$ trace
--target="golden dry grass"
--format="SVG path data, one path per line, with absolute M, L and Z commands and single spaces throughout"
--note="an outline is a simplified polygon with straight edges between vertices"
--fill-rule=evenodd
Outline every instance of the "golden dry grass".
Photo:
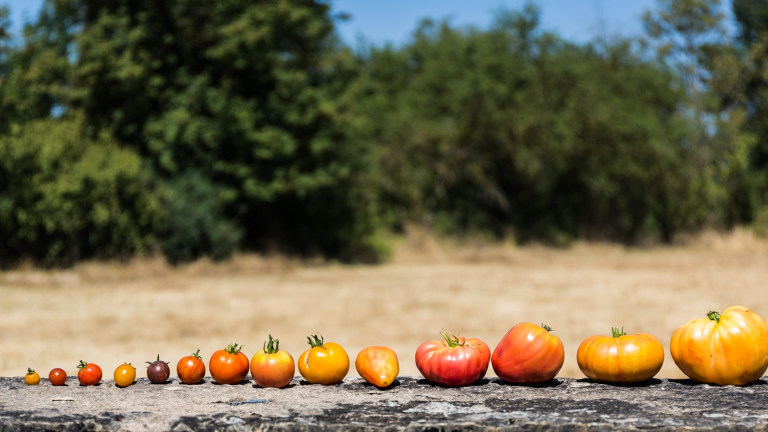
M 241 255 L 219 265 L 204 260 L 179 268 L 169 268 L 162 259 L 147 259 L 124 263 L 87 263 L 65 272 L 18 271 L 0 274 L 0 376 L 21 376 L 29 366 L 45 374 L 53 367 L 62 367 L 73 375 L 79 359 L 101 364 L 107 378 L 122 361 L 140 365 L 159 354 L 174 365 L 177 359 L 201 347 L 205 360 L 214 351 L 232 342 L 245 343 L 245 354 L 252 355 L 269 333 L 281 339 L 281 346 L 297 357 L 306 348 L 305 336 L 316 331 L 346 347 L 352 359 L 360 349 L 370 345 L 389 345 L 399 354 L 402 374 L 417 375 L 412 356 L 420 342 L 437 337 L 442 328 L 483 339 L 493 348 L 508 328 L 521 321 L 543 322 L 553 327 L 566 346 L 566 362 L 560 376 L 582 377 L 574 358 L 579 343 L 589 335 L 610 333 L 611 326 L 624 326 L 628 332 L 651 332 L 665 344 L 667 355 L 661 376 L 681 377 L 668 352 L 669 337 L 676 327 L 711 311 L 741 303 L 768 317 L 768 242 L 753 238 L 747 230 L 727 235 L 708 233 L 667 248 L 629 249 L 611 245 L 580 244 L 568 249 L 440 242 L 417 233 L 400 242 L 390 263 L 378 266 L 311 265 L 286 259 Z

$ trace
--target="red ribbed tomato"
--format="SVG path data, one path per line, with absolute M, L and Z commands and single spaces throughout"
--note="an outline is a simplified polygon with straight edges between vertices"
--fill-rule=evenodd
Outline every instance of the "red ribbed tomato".
M 526 384 L 536 384 L 546 382 L 554 378 L 560 370 L 564 362 L 564 346 L 558 337 L 548 333 L 553 330 L 545 325 L 539 326 L 528 322 L 524 322 L 516 325 L 506 333 L 494 351 L 491 360 L 494 372 L 503 380 L 511 383 Z
M 469 385 L 476 382 L 485 376 L 491 355 L 489 347 L 479 339 L 473 338 L 468 339 L 451 335 L 450 333 L 442 331 L 443 340 L 438 340 L 425 342 L 416 351 L 416 365 L 420 372 L 428 381 L 448 387 L 456 387 Z

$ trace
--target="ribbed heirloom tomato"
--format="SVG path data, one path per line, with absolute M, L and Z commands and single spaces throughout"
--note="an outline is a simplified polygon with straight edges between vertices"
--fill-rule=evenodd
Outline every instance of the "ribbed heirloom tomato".
M 179 360 L 177 364 L 177 374 L 181 382 L 185 384 L 198 384 L 203 380 L 206 370 L 204 363 L 199 355 L 200 350 L 198 349 L 197 351 L 189 356 L 186 356 Z
M 443 340 L 428 341 L 419 346 L 416 353 L 416 365 L 420 372 L 428 381 L 448 387 L 466 386 L 483 378 L 487 371 L 491 354 L 489 347 L 479 339 L 473 338 L 468 339 L 452 335 L 446 331 L 442 331 Z
M 704 318 L 694 319 L 676 330 L 673 334 L 670 345 L 672 357 L 680 370 L 694 381 L 719 385 L 744 385 L 754 381 L 761 377 L 768 367 L 768 324 L 760 315 L 742 306 L 731 306 L 721 314 L 712 310 Z
M 28 367 L 28 371 L 25 377 L 25 383 L 28 385 L 35 385 L 39 384 L 40 380 L 39 374 L 32 369 Z
M 78 366 L 79 371 L 78 374 L 78 380 L 82 386 L 90 386 L 94 385 L 99 384 L 102 378 L 102 372 L 101 368 L 97 365 L 93 363 L 88 363 L 81 360 Z
M 237 384 L 243 381 L 248 374 L 249 366 L 249 361 L 247 357 L 244 353 L 240 352 L 243 347 L 237 344 L 227 345 L 225 349 L 216 351 L 212 356 L 209 363 L 209 369 L 212 376 L 215 381 L 221 384 Z
M 524 322 L 516 325 L 505 334 L 493 352 L 491 359 L 494 372 L 503 380 L 511 383 L 526 384 L 535 384 L 549 381 L 555 377 L 562 367 L 564 360 L 564 346 L 558 337 L 550 334 L 551 328 L 543 324 L 539 326 L 528 322 Z
M 657 338 L 647 333 L 639 333 L 627 336 L 623 329 L 612 328 L 612 336 L 594 336 L 587 339 L 579 346 L 577 353 L 577 363 L 582 372 L 589 378 L 598 382 L 617 384 L 632 384 L 648 380 L 657 374 L 663 365 L 664 353 L 663 347 Z
M 295 370 L 295 364 L 293 358 L 288 352 L 279 349 L 279 340 L 273 338 L 269 334 L 269 341 L 264 343 L 263 349 L 257 352 L 253 357 L 250 364 L 252 377 L 258 386 L 266 388 L 282 388 L 288 386 L 293 378 Z
M 135 382 L 136 378 L 136 370 L 130 363 L 126 363 L 117 367 L 113 375 L 115 383 L 118 387 L 126 387 L 131 385 Z
M 309 383 L 327 385 L 335 384 L 341 381 L 347 375 L 350 364 L 348 355 L 344 349 L 338 344 L 333 342 L 324 343 L 322 335 L 313 335 L 307 338 L 311 348 L 300 355 L 298 365 L 298 369 L 301 374 Z
M 399 370 L 399 362 L 396 354 L 391 348 L 383 346 L 372 346 L 362 350 L 358 355 L 355 362 L 355 366 L 358 373 L 369 383 L 380 388 L 384 388 L 390 386 L 398 376 Z

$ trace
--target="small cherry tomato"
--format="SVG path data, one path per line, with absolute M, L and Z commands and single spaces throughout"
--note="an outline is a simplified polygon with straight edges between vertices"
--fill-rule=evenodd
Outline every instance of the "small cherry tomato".
M 50 371 L 49 375 L 49 379 L 50 383 L 54 386 L 59 386 L 64 385 L 67 379 L 67 374 L 63 369 L 59 368 L 55 368 Z
M 28 371 L 25 377 L 25 381 L 27 385 L 38 385 L 40 381 L 40 379 L 39 374 L 32 369 L 28 367 Z
M 564 346 L 558 337 L 550 334 L 551 328 L 543 324 L 539 326 L 532 323 L 524 322 L 516 325 L 506 333 L 493 352 L 491 359 L 494 372 L 504 381 L 519 384 L 535 384 L 547 382 L 555 377 L 563 365 L 564 361 Z
M 292 381 L 295 370 L 295 364 L 293 358 L 288 352 L 279 349 L 279 340 L 273 338 L 269 334 L 269 341 L 264 343 L 263 349 L 257 352 L 253 357 L 250 364 L 252 377 L 258 386 L 268 388 L 284 388 Z
M 167 362 L 161 361 L 158 354 L 156 361 L 152 362 L 145 362 L 149 365 L 147 369 L 147 376 L 152 384 L 162 384 L 167 382 L 170 375 L 170 369 Z
M 428 341 L 419 346 L 416 353 L 416 364 L 421 374 L 429 381 L 447 387 L 456 387 L 470 385 L 482 379 L 486 374 L 491 355 L 490 348 L 481 340 L 474 338 L 468 339 L 456 336 L 442 330 L 443 340 Z
M 250 362 L 244 353 L 240 352 L 243 347 L 237 344 L 227 345 L 225 349 L 216 351 L 212 356 L 209 362 L 209 369 L 212 376 L 215 381 L 220 384 L 238 384 L 242 382 L 248 374 Z
M 355 365 L 357 372 L 369 383 L 380 388 L 384 388 L 390 386 L 398 376 L 399 370 L 399 362 L 396 354 L 391 348 L 382 346 L 374 346 L 363 349 L 356 358 Z
M 707 313 L 706 318 L 695 319 L 680 327 L 673 333 L 670 344 L 672 358 L 681 371 L 696 382 L 720 385 L 745 385 L 760 378 L 768 368 L 768 324 L 759 314 L 742 306 L 733 306 L 728 308 L 721 314 L 714 311 Z
M 119 387 L 126 387 L 131 385 L 135 382 L 136 376 L 136 369 L 129 363 L 125 363 L 125 364 L 118 366 L 114 372 L 114 378 L 115 384 Z
M 82 386 L 89 386 L 99 384 L 102 378 L 102 373 L 101 368 L 97 365 L 93 363 L 88 363 L 81 360 L 78 366 L 79 371 L 78 374 L 78 380 Z
M 311 384 L 316 384 L 329 385 L 341 382 L 348 372 L 350 364 L 348 354 L 341 346 L 333 342 L 325 343 L 322 336 L 314 335 L 307 338 L 311 348 L 300 355 L 298 366 L 299 371 L 304 378 Z
M 594 381 L 615 384 L 632 384 L 645 381 L 656 375 L 662 367 L 664 356 L 663 346 L 655 336 L 645 333 L 639 333 L 627 336 L 623 329 L 612 328 L 612 337 L 602 336 L 594 336 L 587 339 L 579 346 L 577 353 L 577 362 L 580 369 L 586 376 Z
M 189 356 L 184 357 L 180 359 L 177 365 L 177 374 L 181 382 L 185 384 L 197 384 L 203 380 L 206 370 L 204 363 L 199 355 L 200 349 L 196 352 Z

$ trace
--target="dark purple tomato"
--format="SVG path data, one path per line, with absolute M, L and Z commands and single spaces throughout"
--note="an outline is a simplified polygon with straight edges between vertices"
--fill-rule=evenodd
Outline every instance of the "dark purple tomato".
M 167 382 L 170 375 L 170 369 L 167 363 L 160 360 L 158 354 L 157 360 L 153 362 L 147 362 L 149 365 L 147 369 L 147 375 L 150 381 L 155 384 L 161 384 Z

